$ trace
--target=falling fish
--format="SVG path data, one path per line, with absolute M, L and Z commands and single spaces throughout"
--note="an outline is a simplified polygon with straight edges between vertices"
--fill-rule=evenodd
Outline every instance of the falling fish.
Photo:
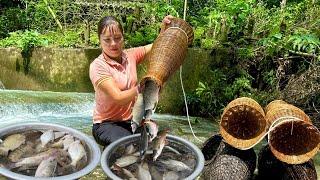
M 145 154 L 146 150 L 147 152 L 149 139 L 148 135 L 146 131 L 146 127 L 144 126 L 143 125 L 143 129 L 141 133 L 140 140 L 140 144 L 139 148 L 140 156 L 141 159 L 144 159 Z
M 145 119 L 151 119 L 151 117 L 156 108 L 158 101 L 160 87 L 157 85 L 155 81 L 149 80 L 147 82 L 146 80 L 145 86 L 143 90 L 143 94 L 144 108 L 146 112 L 144 113 L 145 115 Z
M 155 140 L 154 139 L 153 146 L 154 153 L 153 157 L 153 161 L 157 161 L 156 160 L 160 155 L 166 143 L 166 136 L 169 131 L 170 130 L 167 129 L 160 131 L 159 134 Z
M 128 156 L 124 156 L 116 160 L 116 162 L 114 164 L 122 168 L 123 167 L 125 167 L 135 163 L 138 161 L 138 157 L 137 156 L 129 155 Z M 113 169 L 114 169 L 114 167 L 110 167 Z
M 150 137 L 149 142 L 150 142 L 157 136 L 158 132 L 158 128 L 159 128 L 157 123 L 155 121 L 151 120 L 146 120 L 145 122 L 144 120 L 144 125 L 147 127 L 148 131 L 148 132 L 150 135 Z
M 86 152 L 84 148 L 80 142 L 81 141 L 77 140 L 75 141 L 71 144 L 70 145 L 68 148 L 68 152 L 70 156 L 72 161 L 71 164 L 73 167 L 77 167 L 76 166 L 78 162 L 79 161 L 83 158 L 87 158 Z
M 180 161 L 170 159 L 168 160 L 160 160 L 160 162 L 164 164 L 164 166 L 165 164 L 167 168 L 174 171 L 183 171 L 187 170 L 188 171 L 192 171 L 192 169 L 182 162 Z
M 56 157 L 49 157 L 48 159 L 42 160 L 37 169 L 36 168 L 35 177 L 51 177 L 53 176 L 55 171 L 57 167 L 57 162 L 55 158 Z
M 141 163 L 143 164 L 139 164 L 138 167 L 138 179 L 141 180 L 152 180 L 152 179 L 151 175 L 149 171 L 148 164 L 146 163 Z
M 26 137 L 24 135 L 20 134 L 13 134 L 4 139 L 0 146 L 0 156 L 8 156 L 8 152 L 16 149 L 26 142 Z
M 145 107 L 144 109 L 144 104 L 143 95 L 140 93 L 139 93 L 136 101 L 133 107 L 133 111 L 132 112 L 133 116 L 132 118 L 131 125 L 133 133 L 135 132 L 138 127 L 139 127 L 144 116 L 145 110 L 144 112 Z

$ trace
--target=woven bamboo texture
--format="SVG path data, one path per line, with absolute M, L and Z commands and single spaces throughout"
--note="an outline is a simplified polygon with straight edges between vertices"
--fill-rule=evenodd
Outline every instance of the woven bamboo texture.
M 276 180 L 317 180 L 317 175 L 316 170 L 314 164 L 312 160 L 310 160 L 302 164 L 288 164 L 278 160 L 273 154 L 270 149 L 269 145 L 265 145 L 260 151 L 258 155 L 258 175 L 256 179 L 263 180 L 268 180 L 272 179 Z
M 256 165 L 256 157 L 255 153 L 253 149 L 245 150 L 240 150 L 233 147 L 229 145 L 222 140 L 221 136 L 215 135 L 205 142 L 201 152 L 207 152 L 211 150 L 210 154 L 214 154 L 210 159 L 206 159 L 206 163 L 203 171 L 203 175 L 204 179 L 217 180 L 246 180 L 251 178 L 255 169 Z M 219 145 L 217 149 L 217 144 Z
M 264 136 L 267 130 L 267 125 L 264 112 L 261 106 L 254 100 L 246 97 L 241 97 L 243 98 L 238 98 L 230 102 L 225 108 L 221 118 L 220 125 L 220 133 L 227 143 L 238 149 L 246 149 L 250 147 L 256 143 L 260 140 L 262 136 Z
M 273 106 L 275 108 L 269 108 L 266 114 L 266 119 L 269 127 L 270 125 L 269 142 L 270 148 L 274 155 L 281 161 L 285 162 L 289 164 L 300 164 L 306 162 L 319 152 L 318 151 L 320 146 L 320 135 L 319 131 L 316 127 L 312 125 L 310 118 L 300 109 L 290 104 L 286 104 L 282 103 L 281 105 Z
M 188 23 L 183 20 L 178 18 L 173 18 L 170 24 L 164 32 L 160 34 L 158 38 L 154 42 L 150 54 L 147 58 L 148 65 L 147 66 L 147 71 L 146 75 L 142 79 L 141 84 L 143 84 L 148 80 L 152 80 L 156 82 L 159 86 L 163 86 L 163 85 L 168 79 L 182 64 L 186 56 L 187 50 L 188 45 L 192 43 L 193 39 L 193 29 Z
M 287 104 L 285 101 L 281 100 L 275 100 L 271 102 L 265 107 L 265 113 L 266 113 L 271 109 L 273 109 L 280 106 L 280 108 L 282 104 Z
M 201 150 L 204 156 L 205 160 L 205 165 L 209 164 L 213 160 L 214 160 L 216 153 L 222 140 L 222 136 L 219 134 L 214 134 L 204 142 L 202 148 L 201 146 Z

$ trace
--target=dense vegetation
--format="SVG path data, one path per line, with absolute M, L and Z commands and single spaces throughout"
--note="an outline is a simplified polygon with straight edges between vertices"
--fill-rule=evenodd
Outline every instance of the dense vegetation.
M 288 101 L 302 107 L 316 118 L 320 118 L 316 110 L 320 108 L 320 74 L 319 70 L 320 52 L 320 2 L 315 0 L 293 0 L 287 1 L 261 0 L 188 0 L 187 21 L 194 27 L 195 37 L 193 47 L 198 47 L 212 51 L 212 56 L 218 56 L 217 49 L 227 49 L 228 57 L 233 57 L 220 62 L 211 62 L 211 71 L 206 73 L 196 89 L 187 96 L 192 115 L 203 116 L 217 116 L 228 102 L 239 96 L 251 96 L 263 105 L 276 98 L 284 98 Z M 2 9 L 0 19 L 0 47 L 15 46 L 21 48 L 24 54 L 28 55 L 33 48 L 39 46 L 62 47 L 98 47 L 98 39 L 96 33 L 96 24 L 103 15 L 113 15 L 119 18 L 124 27 L 127 47 L 131 47 L 151 43 L 157 36 L 162 18 L 168 14 L 182 18 L 183 14 L 183 2 L 179 0 L 141 1 L 109 1 L 95 0 L 87 1 L 53 0 L 49 1 L 23 0 L 2 0 L 0 7 Z M 311 74 L 314 78 L 309 79 L 312 87 L 308 86 L 306 90 L 300 87 L 299 94 L 289 91 L 296 88 L 294 82 Z

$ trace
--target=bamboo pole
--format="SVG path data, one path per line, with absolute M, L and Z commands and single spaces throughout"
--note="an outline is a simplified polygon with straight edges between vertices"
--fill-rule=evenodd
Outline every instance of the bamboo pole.
M 43 0 L 46 5 L 48 10 L 56 22 L 58 26 L 62 32 L 63 34 L 63 28 L 60 22 L 57 18 L 55 14 L 51 8 L 50 7 L 47 0 Z

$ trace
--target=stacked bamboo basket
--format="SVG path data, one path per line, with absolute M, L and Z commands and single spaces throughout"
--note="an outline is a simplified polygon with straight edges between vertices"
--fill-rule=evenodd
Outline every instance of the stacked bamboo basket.
M 317 176 L 311 158 L 316 155 L 320 147 L 320 132 L 312 123 L 309 117 L 300 109 L 282 100 L 277 100 L 273 101 L 266 106 L 265 111 L 254 99 L 243 97 L 231 101 L 225 108 L 221 117 L 220 126 L 221 141 L 219 147 L 223 143 L 231 145 L 222 147 L 230 149 L 228 155 L 230 156 L 224 161 L 217 162 L 218 157 L 223 154 L 221 148 L 212 148 L 213 153 L 208 150 L 210 145 L 217 144 L 212 142 L 213 140 L 217 141 L 219 139 L 211 137 L 204 144 L 202 150 L 204 154 L 210 152 L 210 156 L 205 156 L 207 162 L 205 169 L 205 176 L 211 179 L 230 179 L 228 175 L 232 173 L 240 165 L 247 168 L 238 168 L 238 175 L 243 174 L 235 179 L 248 179 L 251 177 L 248 173 L 254 173 L 251 169 L 255 163 L 251 157 L 243 156 L 239 157 L 239 151 L 250 154 L 250 150 L 253 151 L 252 156 L 256 157 L 252 148 L 267 136 L 268 143 L 267 147 L 269 148 L 272 155 L 277 161 L 267 160 L 272 156 L 268 156 L 260 158 L 266 163 L 271 162 L 281 164 L 281 166 L 275 165 L 275 167 L 280 167 L 284 173 L 281 177 L 290 177 L 292 180 L 303 176 L 294 174 L 297 172 L 308 172 L 305 179 L 313 179 Z M 218 175 L 212 168 L 223 167 L 227 163 L 229 168 L 225 168 L 225 173 Z M 262 174 L 273 174 L 267 170 L 263 170 L 264 165 L 260 166 L 259 171 Z M 238 159 L 233 159 L 230 157 L 238 157 Z M 272 166 L 265 166 L 267 167 L 272 169 Z M 262 157 L 264 153 L 260 153 Z M 235 149 L 230 148 L 231 146 Z

